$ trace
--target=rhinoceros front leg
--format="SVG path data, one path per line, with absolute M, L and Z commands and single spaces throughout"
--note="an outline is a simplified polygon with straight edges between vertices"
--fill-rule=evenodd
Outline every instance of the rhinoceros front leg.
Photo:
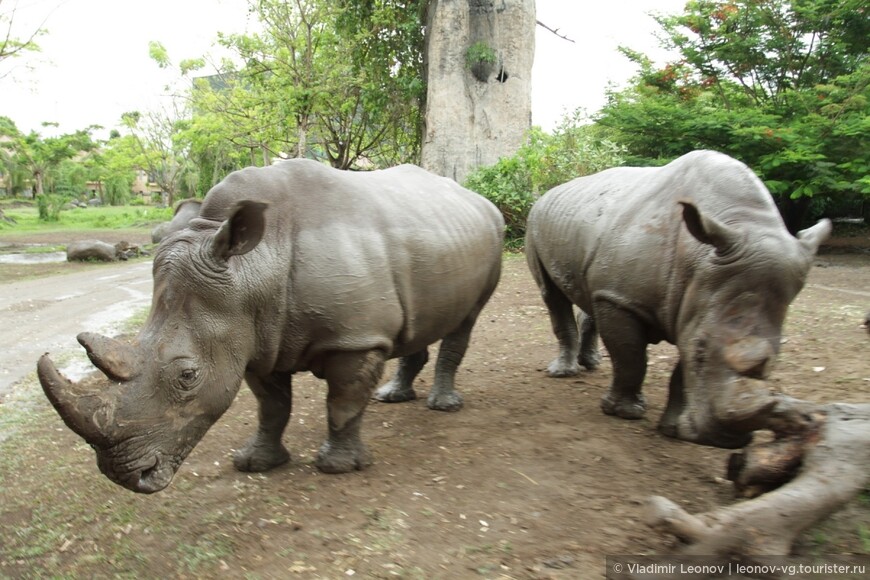
M 601 399 L 601 407 L 604 413 L 627 419 L 641 419 L 646 411 L 646 403 L 641 391 L 647 367 L 647 347 L 644 324 L 634 313 L 606 299 L 595 301 L 595 317 L 602 340 L 610 355 L 613 369 L 613 376 L 609 392 Z
M 375 391 L 374 398 L 382 402 L 404 402 L 416 399 L 416 393 L 413 388 L 413 383 L 419 373 L 428 361 L 429 357 L 428 348 L 424 349 L 405 357 L 400 358 L 396 373 L 393 378 Z
M 327 473 L 342 473 L 362 469 L 371 464 L 371 457 L 360 439 L 360 430 L 363 413 L 375 387 L 381 378 L 386 355 L 379 350 L 361 352 L 348 352 L 334 353 L 327 358 L 325 365 L 325 377 L 328 384 L 327 407 L 329 436 L 321 447 L 316 462 L 317 468 Z
M 262 379 L 250 373 L 246 375 L 246 381 L 257 399 L 259 420 L 257 432 L 242 449 L 236 451 L 233 460 L 236 469 L 247 472 L 262 472 L 285 463 L 290 459 L 290 455 L 281 440 L 292 410 L 292 372 L 279 372 Z
M 670 377 L 668 398 L 666 408 L 660 419 L 658 429 L 667 436 L 675 438 L 679 438 L 679 420 L 685 408 L 685 401 L 682 363 L 680 360 L 675 367 Z

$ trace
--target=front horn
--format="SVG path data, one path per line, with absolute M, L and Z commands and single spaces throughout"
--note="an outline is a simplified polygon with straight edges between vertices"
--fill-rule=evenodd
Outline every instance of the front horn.
M 44 392 L 51 403 L 68 427 L 91 445 L 99 447 L 104 447 L 108 445 L 108 439 L 105 432 L 110 413 L 105 400 L 95 393 L 77 393 L 75 384 L 61 374 L 46 353 L 40 357 L 37 366 L 37 373 Z M 99 423 L 99 419 L 103 419 L 103 427 Z

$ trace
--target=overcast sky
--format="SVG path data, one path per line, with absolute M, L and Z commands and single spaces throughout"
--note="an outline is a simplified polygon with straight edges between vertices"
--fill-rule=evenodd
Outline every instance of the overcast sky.
M 0 80 L 0 115 L 10 117 L 22 131 L 36 130 L 45 135 L 52 132 L 41 127 L 42 121 L 60 122 L 59 132 L 67 133 L 95 124 L 110 128 L 117 126 L 122 112 L 158 107 L 162 88 L 176 79 L 172 71 L 161 71 L 148 56 L 148 42 L 156 39 L 166 47 L 174 63 L 213 52 L 217 32 L 245 32 L 249 26 L 245 0 L 0 0 L 0 10 L 7 14 L 16 5 L 14 33 L 21 37 L 43 24 L 47 33 L 38 40 L 43 52 L 26 59 L 8 59 L 0 63 L 0 74 L 10 72 Z M 636 70 L 615 48 L 622 44 L 657 57 L 663 57 L 653 33 L 658 29 L 649 12 L 677 13 L 681 10 L 686 0 L 537 0 L 537 19 L 575 41 L 567 42 L 538 26 L 532 84 L 533 123 L 550 131 L 564 113 L 582 107 L 591 113 L 601 107 L 608 81 L 622 85 Z

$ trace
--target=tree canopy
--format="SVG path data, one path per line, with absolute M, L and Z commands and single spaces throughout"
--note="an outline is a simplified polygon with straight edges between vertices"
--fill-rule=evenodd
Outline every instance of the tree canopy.
M 220 42 L 235 53 L 237 62 L 223 62 L 216 76 L 200 79 L 193 93 L 195 115 L 211 118 L 210 123 L 227 127 L 221 134 L 237 147 L 248 148 L 254 161 L 254 150 L 262 154 L 264 163 L 273 156 L 314 157 L 344 169 L 356 166 L 383 166 L 415 160 L 419 152 L 423 87 L 422 73 L 422 29 L 419 2 L 398 0 L 374 3 L 350 0 L 328 3 L 312 0 L 264 0 L 251 5 L 263 28 L 256 34 L 220 35 Z
M 645 55 L 623 48 L 623 53 L 639 65 L 639 72 L 628 89 L 607 91 L 607 103 L 596 120 L 612 131 L 613 138 L 628 148 L 630 164 L 661 164 L 693 149 L 708 148 L 730 153 L 757 171 L 777 200 L 792 232 L 803 225 L 811 208 L 818 213 L 834 203 L 870 197 L 870 149 L 867 138 L 870 133 L 870 64 L 867 57 L 870 38 L 870 16 L 865 1 L 855 0 L 691 0 L 682 14 L 656 16 L 662 31 L 662 44 L 680 56 L 663 67 L 656 67 Z

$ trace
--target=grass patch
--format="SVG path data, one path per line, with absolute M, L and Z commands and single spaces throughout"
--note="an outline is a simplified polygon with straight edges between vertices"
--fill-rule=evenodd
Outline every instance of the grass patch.
M 69 209 L 61 211 L 58 222 L 44 222 L 39 220 L 38 209 L 34 206 L 16 206 L 3 209 L 6 216 L 14 219 L 16 224 L 6 224 L 0 228 L 0 240 L 5 235 L 18 235 L 36 233 L 60 233 L 74 231 L 86 231 L 106 229 L 151 229 L 155 225 L 172 219 L 174 209 L 143 206 L 107 206 Z

